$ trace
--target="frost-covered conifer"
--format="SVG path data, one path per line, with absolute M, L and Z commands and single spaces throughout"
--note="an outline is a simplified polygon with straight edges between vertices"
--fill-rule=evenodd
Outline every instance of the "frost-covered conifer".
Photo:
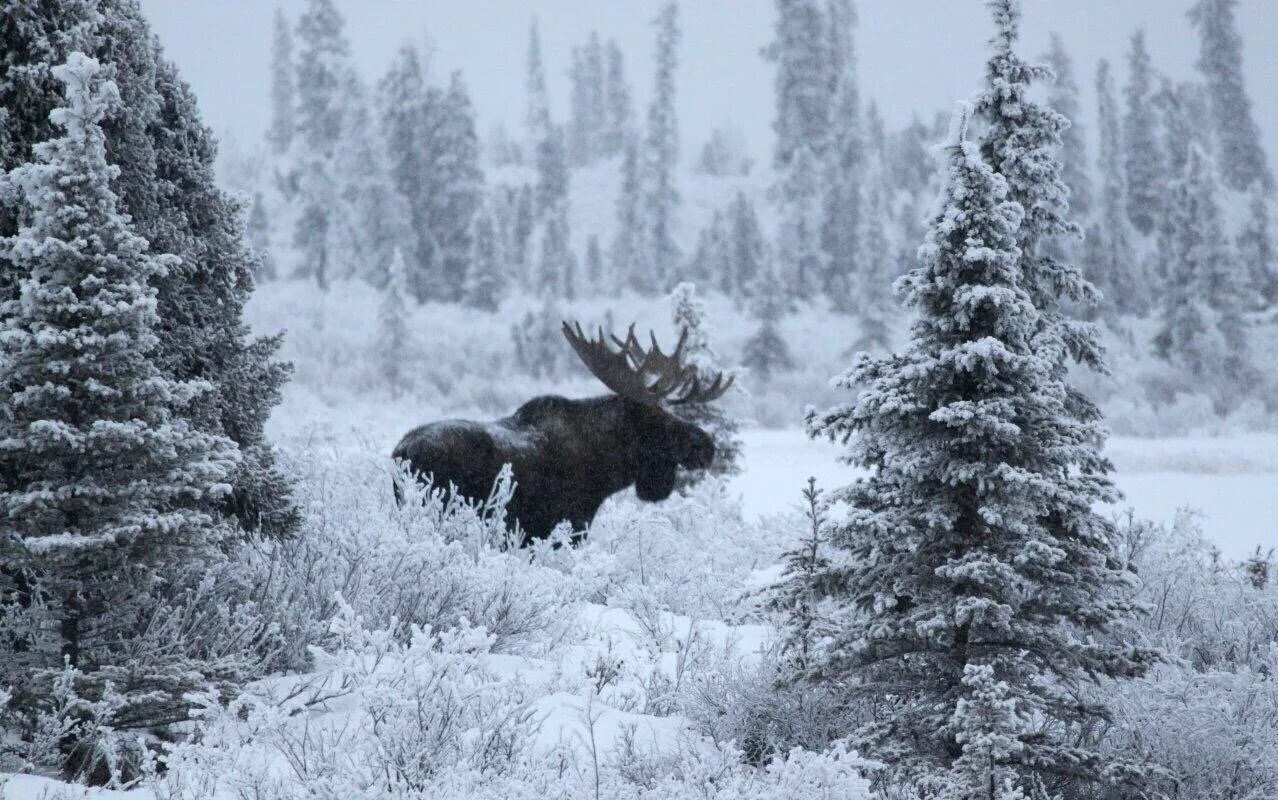
M 859 349 L 874 352 L 886 351 L 892 340 L 893 322 L 901 315 L 892 290 L 893 283 L 902 271 L 887 235 L 886 226 L 891 220 L 891 210 L 888 203 L 888 188 L 885 184 L 881 165 L 875 163 L 868 169 L 862 189 L 865 195 L 862 205 L 864 213 L 859 221 L 861 229 L 859 238 L 864 250 L 861 269 L 850 284 L 850 288 L 857 296 L 855 308 L 862 335 L 855 346 Z
M 583 288 L 591 294 L 597 295 L 605 293 L 610 282 L 607 272 L 597 234 L 591 233 L 587 239 L 584 260 Z
M 282 10 L 277 8 L 274 19 L 274 30 L 271 53 L 271 119 L 267 137 L 274 155 L 280 156 L 289 150 L 296 127 L 296 98 L 295 94 L 292 33 L 287 19 Z
M 341 179 L 336 162 L 336 154 L 342 135 L 344 117 L 343 92 L 349 70 L 349 47 L 343 31 L 344 21 L 331 0 L 308 0 L 307 8 L 299 18 L 297 31 L 300 47 L 297 64 L 297 139 L 299 150 L 296 163 L 299 211 L 294 239 L 302 257 L 296 272 L 314 279 L 321 289 L 327 288 L 335 270 L 335 243 L 342 222 Z
M 531 259 L 530 249 L 532 237 L 535 227 L 535 207 L 533 187 L 526 183 L 521 185 L 515 201 L 515 217 L 511 237 L 511 268 L 520 285 L 528 289 L 531 274 Z
M 1122 139 L 1115 95 L 1108 62 L 1102 59 L 1098 64 L 1096 78 L 1099 141 L 1097 167 L 1102 180 L 1097 200 L 1097 213 L 1085 240 L 1085 267 L 1088 277 L 1101 289 L 1103 307 L 1123 313 L 1140 313 L 1146 310 L 1149 288 L 1142 274 L 1134 243 L 1135 235 L 1126 212 L 1127 190 L 1123 165 Z
M 335 261 L 343 278 L 358 276 L 377 285 L 384 281 L 394 250 L 406 239 L 405 206 L 386 171 L 382 150 L 372 123 L 367 92 L 355 74 L 351 72 L 346 75 L 342 96 L 343 123 L 334 158 L 336 173 L 339 177 L 339 198 L 342 212 L 337 221 Z
M 1255 369 L 1251 363 L 1243 314 L 1250 296 L 1224 228 L 1219 201 L 1220 188 L 1212 162 L 1197 144 L 1189 144 L 1184 170 L 1173 179 L 1165 207 L 1167 215 L 1159 253 L 1167 279 L 1162 298 L 1160 331 L 1155 338 L 1155 349 L 1160 356 L 1183 368 L 1214 397 L 1218 411 L 1228 411 L 1238 400 L 1240 387 L 1251 385 L 1255 378 Z
M 803 147 L 822 155 L 829 139 L 832 90 L 829 28 L 818 0 L 775 0 L 777 13 L 774 40 L 764 51 L 764 56 L 777 65 L 775 84 L 775 117 L 773 125 L 775 135 L 774 166 L 779 170 L 789 167 L 793 159 Z
M 620 287 L 631 288 L 640 293 L 651 293 L 655 288 L 653 277 L 646 265 L 644 210 L 638 150 L 635 140 L 631 139 L 625 144 L 622 165 L 622 180 L 616 203 L 616 227 L 610 251 L 612 270 Z
M 102 119 L 117 109 L 121 98 L 109 68 L 78 52 L 51 72 L 65 86 L 66 102 L 50 116 L 65 134 L 35 147 L 36 162 L 18 167 L 0 178 L 0 192 L 18 201 L 19 230 L 0 241 L 0 256 L 19 271 L 19 297 L 0 302 L 0 357 L 9 383 L 0 403 L 0 473 L 9 477 L 0 489 L 0 518 L 5 521 L 4 561 L 22 571 L 48 620 L 22 648 L 23 673 L 0 677 L 27 687 L 61 668 L 64 659 L 87 674 L 114 665 L 142 621 L 136 616 L 167 566 L 208 558 L 231 528 L 216 509 L 229 495 L 240 452 L 229 438 L 199 429 L 186 418 L 192 403 L 215 388 L 208 381 L 180 381 L 167 377 L 158 359 L 160 326 L 154 281 L 179 268 L 176 257 L 153 253 L 133 229 L 112 187 L 119 170 L 108 162 Z M 130 697 L 122 714 L 163 703 L 167 690 L 185 691 L 198 665 L 188 664 L 186 679 L 150 663 L 136 666 L 137 685 L 116 687 Z
M 805 519 L 804 537 L 790 550 L 782 555 L 781 580 L 766 589 L 764 606 L 773 615 L 781 630 L 781 645 L 789 666 L 795 675 L 804 676 L 814 668 L 821 640 L 835 633 L 821 607 L 826 593 L 820 583 L 831 568 L 827 555 L 829 519 L 828 499 L 817 488 L 815 478 L 810 478 L 802 494 Z
M 793 156 L 777 191 L 780 220 L 777 247 L 779 264 L 784 271 L 788 294 L 793 297 L 811 298 L 819 288 L 823 276 L 821 242 L 821 185 L 817 156 L 810 148 L 800 147 Z
M 537 180 L 535 188 L 535 209 L 538 219 L 544 219 L 553 210 L 567 199 L 570 181 L 567 150 L 562 127 L 553 124 L 537 145 L 535 153 Z
M 779 329 L 780 320 L 791 310 L 791 295 L 778 270 L 774 259 L 765 251 L 749 294 L 753 319 L 756 324 L 755 331 L 743 346 L 742 365 L 750 370 L 752 375 L 765 382 L 769 381 L 776 373 L 793 368 L 795 362 Z
M 382 289 L 382 297 L 379 313 L 380 340 L 378 350 L 381 378 L 393 397 L 397 397 L 410 388 L 410 381 L 406 371 L 410 345 L 407 302 L 409 296 L 406 263 L 401 250 L 395 249 L 387 271 L 386 282 Z
M 271 253 L 270 242 L 271 225 L 262 192 L 255 192 L 247 221 L 247 231 L 249 242 L 258 260 L 258 268 L 253 276 L 259 280 L 273 280 L 277 277 L 275 262 Z
M 473 307 L 488 311 L 494 311 L 498 309 L 506 287 L 499 251 L 497 233 L 493 217 L 486 209 L 481 208 L 473 219 L 473 255 L 469 260 L 465 291 L 465 302 Z
M 955 740 L 962 751 L 943 780 L 941 796 L 949 800 L 1027 800 L 1014 769 L 1007 766 L 1016 762 L 1023 748 L 1022 739 L 1032 734 L 1032 725 L 1019 707 L 1011 687 L 996 678 L 996 669 L 989 664 L 970 663 L 965 666 L 962 681 L 962 696 L 957 700 L 950 724 Z
M 649 106 L 642 164 L 643 214 L 645 229 L 645 266 L 652 271 L 651 288 L 661 292 L 680 261 L 680 253 L 674 234 L 680 197 L 676 183 L 676 171 L 679 161 L 679 136 L 675 105 L 675 87 L 674 78 L 680 34 L 677 22 L 677 3 L 672 1 L 665 4 L 653 22 L 656 29 L 656 70 L 653 96 Z
M 858 739 L 901 779 L 918 779 L 949 770 L 963 751 L 954 719 L 969 664 L 988 665 L 1011 689 L 1018 713 L 1041 724 L 1016 734 L 1022 747 L 1002 765 L 1019 777 L 1042 776 L 1050 782 L 1080 774 L 1101 778 L 1126 776 L 1071 733 L 1103 716 L 1104 709 L 1080 699 L 1080 688 L 1098 677 L 1140 674 L 1144 667 L 1142 652 L 1116 643 L 1115 636 L 1132 610 L 1120 564 L 1112 554 L 1114 528 L 1094 507 L 1115 497 L 1098 444 L 1103 435 L 1096 422 L 1079 418 L 1057 361 L 1065 330 L 1045 323 L 1035 301 L 1042 287 L 1024 273 L 1017 241 L 1023 214 L 1019 204 L 1008 199 L 1008 181 L 994 171 L 966 135 L 967 109 L 957 114 L 946 147 L 948 157 L 943 185 L 917 267 L 900 283 L 908 303 L 918 314 L 906 352 L 877 359 L 863 354 L 837 383 L 845 388 L 866 387 L 853 403 L 808 416 L 811 433 L 849 444 L 848 460 L 870 474 L 833 496 L 849 507 L 846 519 L 830 529 L 830 570 L 822 578 L 838 605 L 839 632 L 830 642 L 820 676 L 850 682 L 885 709 L 859 732 Z M 1002 1 L 994 8 L 1002 31 L 1013 8 Z
M 850 30 L 845 37 L 849 52 L 842 54 L 843 72 L 837 84 L 832 115 L 832 141 L 826 162 L 824 180 L 824 199 L 820 235 L 823 260 L 820 288 L 836 310 L 847 312 L 861 309 L 855 288 L 860 282 L 865 260 L 874 256 L 869 243 L 862 241 L 861 234 L 864 225 L 862 199 L 865 189 L 865 138 L 862 131 L 860 101 L 854 61 L 850 49 Z
M 1153 232 L 1161 213 L 1161 204 L 1166 188 L 1166 168 L 1157 130 L 1157 117 L 1154 106 L 1154 74 L 1146 44 L 1144 30 L 1139 30 L 1133 35 L 1128 56 L 1128 81 L 1125 89 L 1126 109 L 1123 121 L 1124 164 L 1127 189 L 1127 213 L 1130 221 L 1143 235 Z
M 430 188 L 427 155 L 421 139 L 425 125 L 426 87 L 417 48 L 406 44 L 393 57 L 389 70 L 378 84 L 378 101 L 387 171 L 405 218 L 405 238 L 400 247 L 405 263 L 407 287 L 419 303 L 437 291 L 438 277 L 433 273 L 436 245 L 432 232 L 429 201 L 426 195 Z
M 570 235 L 567 200 L 565 198 L 547 211 L 541 234 L 539 259 L 536 279 L 532 289 L 546 297 L 570 300 L 575 294 L 575 262 L 570 245 Z
M 606 50 L 606 80 L 604 92 L 605 115 L 602 148 L 603 155 L 610 156 L 622 153 L 627 141 L 633 137 L 634 114 L 632 104 L 630 87 L 625 76 L 624 56 L 616 40 L 609 39 Z
M 433 225 L 441 256 L 439 263 L 445 298 L 454 301 L 462 300 L 472 249 L 472 227 L 474 217 L 481 204 L 484 190 L 484 175 L 479 165 L 479 143 L 475 121 L 475 112 L 460 72 L 453 72 L 439 107 L 438 125 L 427 127 L 434 132 L 432 170 L 435 181 L 432 191 L 434 202 Z
M 1238 236 L 1236 245 L 1241 265 L 1248 275 L 1251 286 L 1261 304 L 1268 307 L 1278 306 L 1278 255 L 1275 251 L 1271 227 L 1270 196 L 1263 186 L 1258 182 L 1253 184 L 1250 193 L 1249 214 Z
M 1051 38 L 1051 46 L 1044 60 L 1055 75 L 1047 99 L 1048 106 L 1067 119 L 1069 123 L 1060 133 L 1061 143 L 1059 158 L 1062 164 L 1060 177 L 1069 188 L 1069 207 L 1073 219 L 1084 220 L 1091 218 L 1093 201 L 1085 132 L 1081 123 L 1082 115 L 1078 97 L 1079 91 L 1074 75 L 1073 62 L 1060 35 L 1054 33 Z
M 530 24 L 526 66 L 527 109 L 525 116 L 525 124 L 530 147 L 535 148 L 550 131 L 551 123 L 549 101 L 542 55 L 538 24 L 535 16 Z
M 1261 141 L 1260 133 L 1252 113 L 1252 105 L 1245 88 L 1242 59 L 1242 38 L 1237 28 L 1236 13 L 1238 0 L 1198 0 L 1189 13 L 1190 19 L 1198 29 L 1200 37 L 1200 53 L 1197 66 L 1205 81 L 1210 103 L 1210 114 L 1215 133 L 1218 170 L 1226 186 L 1241 191 L 1258 181 L 1267 189 L 1272 189 L 1274 182 Z
M 763 265 L 765 243 L 753 202 L 740 190 L 730 204 L 727 215 L 728 234 L 726 262 L 722 285 L 725 293 L 740 301 L 751 296 Z
M 713 348 L 713 327 L 708 318 L 708 310 L 705 303 L 697 294 L 695 285 L 684 281 L 671 292 L 672 320 L 676 331 L 687 337 L 685 343 L 685 363 L 694 369 L 704 385 L 708 385 L 717 374 L 731 375 L 733 371 L 724 369 L 721 356 Z M 700 403 L 675 406 L 672 410 L 677 417 L 699 427 L 711 435 L 716 448 L 714 462 L 708 470 L 698 472 L 722 476 L 731 476 L 741 472 L 740 459 L 742 445 L 739 435 L 739 421 L 725 412 L 717 403 Z M 695 473 L 687 476 L 682 485 L 687 486 L 700 480 L 704 475 Z

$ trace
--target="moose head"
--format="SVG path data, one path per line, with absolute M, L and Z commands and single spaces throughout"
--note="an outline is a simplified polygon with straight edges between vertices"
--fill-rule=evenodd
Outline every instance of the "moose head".
M 576 400 L 547 395 L 530 400 L 509 417 L 491 422 L 449 420 L 424 425 L 408 433 L 394 450 L 393 457 L 407 463 L 413 473 L 471 499 L 486 498 L 503 465 L 510 464 L 517 487 L 507 509 L 509 522 L 529 538 L 546 538 L 560 522 L 568 521 L 580 537 L 608 496 L 633 485 L 640 500 L 655 502 L 667 499 L 675 488 L 678 468 L 699 469 L 711 466 L 716 450 L 708 433 L 670 413 L 670 407 L 715 401 L 733 385 L 733 378 L 719 373 L 708 380 L 684 360 L 688 333 L 684 331 L 671 354 L 664 353 L 651 333 L 649 347 L 642 346 L 632 325 L 624 339 L 599 333 L 591 339 L 578 324 L 563 323 L 563 334 L 586 367 L 613 394 Z

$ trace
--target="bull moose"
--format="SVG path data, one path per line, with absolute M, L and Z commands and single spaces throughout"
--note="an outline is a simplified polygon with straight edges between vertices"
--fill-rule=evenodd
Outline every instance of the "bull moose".
M 596 339 L 587 338 L 579 324 L 563 323 L 563 334 L 589 371 L 614 393 L 582 400 L 543 395 L 526 402 L 513 415 L 494 421 L 446 420 L 423 425 L 407 433 L 392 452 L 396 460 L 406 463 L 411 474 L 474 500 L 486 498 L 504 465 L 510 464 L 516 486 L 507 510 L 508 524 L 523 540 L 548 537 L 561 520 L 570 523 L 579 539 L 606 498 L 634 484 L 639 499 L 654 503 L 668 498 L 675 487 L 677 468 L 709 468 L 716 452 L 710 434 L 679 419 L 663 406 L 711 402 L 729 390 L 734 378 L 720 373 L 704 381 L 696 368 L 683 362 L 686 330 L 671 354 L 662 353 L 653 334 L 646 350 L 635 336 L 633 324 L 624 340 L 611 336 L 615 348 L 609 344 L 601 327 Z

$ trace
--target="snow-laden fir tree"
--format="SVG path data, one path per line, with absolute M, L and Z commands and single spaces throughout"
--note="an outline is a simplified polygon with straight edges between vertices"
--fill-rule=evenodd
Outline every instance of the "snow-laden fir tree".
M 1154 106 L 1155 78 L 1143 30 L 1139 30 L 1132 36 L 1128 58 L 1128 81 L 1125 88 L 1126 108 L 1123 120 L 1123 139 L 1124 165 L 1127 190 L 1127 212 L 1130 222 L 1143 234 L 1153 233 L 1161 212 L 1161 202 L 1166 190 L 1166 168 L 1158 135 L 1158 117 Z
M 287 18 L 280 8 L 275 11 L 271 58 L 271 83 L 270 87 L 271 117 L 267 138 L 273 154 L 278 157 L 287 152 L 292 142 L 296 127 L 296 97 L 295 93 L 292 32 Z
M 1028 796 L 1010 765 L 1023 749 L 1022 739 L 1033 734 L 1032 725 L 1018 705 L 1012 687 L 996 678 L 996 669 L 990 664 L 969 663 L 965 666 L 962 681 L 962 695 L 956 703 L 950 724 L 955 731 L 955 740 L 962 751 L 947 773 L 937 783 L 938 794 L 948 800 L 1027 800 Z
M 821 201 L 821 178 L 817 156 L 810 148 L 800 147 L 795 153 L 776 190 L 777 204 L 780 217 L 777 245 L 777 255 L 787 283 L 787 290 L 791 297 L 810 299 L 820 289 L 824 273 L 821 243 L 822 214 Z M 854 224 L 844 220 L 842 224 Z
M 780 629 L 780 645 L 785 664 L 792 676 L 801 679 L 811 672 L 822 641 L 835 632 L 822 606 L 826 593 L 821 584 L 831 567 L 826 554 L 829 523 L 829 498 L 817 488 L 816 478 L 810 478 L 802 494 L 805 520 L 804 537 L 781 556 L 781 579 L 764 591 L 764 608 L 770 613 Z
M 567 200 L 570 180 L 567 150 L 562 126 L 552 125 L 535 147 L 535 162 L 537 177 L 535 188 L 535 210 L 538 220 L 546 218 L 554 209 Z
M 1099 133 L 1097 167 L 1102 180 L 1096 200 L 1096 213 L 1085 240 L 1085 269 L 1089 279 L 1101 289 L 1103 309 L 1126 314 L 1145 312 L 1149 288 L 1143 276 L 1135 248 L 1136 235 L 1128 219 L 1126 204 L 1128 195 L 1123 164 L 1123 146 L 1116 98 L 1108 62 L 1102 58 L 1097 67 L 1096 82 Z
M 755 324 L 754 332 L 743 345 L 742 366 L 750 370 L 750 375 L 766 383 L 780 372 L 792 369 L 795 363 L 779 327 L 784 316 L 792 310 L 792 300 L 787 286 L 778 269 L 774 258 L 765 250 L 749 295 L 751 317 Z
M 430 188 L 427 154 L 422 142 L 426 118 L 426 87 L 419 55 L 415 47 L 406 44 L 396 53 L 386 74 L 378 84 L 378 99 L 385 161 L 391 184 L 398 195 L 405 219 L 405 238 L 399 246 L 405 262 L 407 285 L 412 296 L 421 302 L 437 291 L 438 277 L 434 273 L 437 246 L 430 217 L 430 205 L 426 195 Z
M 593 31 L 586 46 L 572 49 L 572 64 L 569 75 L 572 87 L 571 92 L 570 117 L 568 127 L 568 150 L 571 163 L 576 167 L 591 163 L 604 152 L 603 141 L 606 123 L 605 100 L 605 80 L 603 48 L 597 32 Z
M 1016 732 L 1021 747 L 996 765 L 1024 780 L 1041 777 L 1054 789 L 1077 776 L 1118 780 L 1129 773 L 1082 744 L 1079 734 L 1106 713 L 1082 691 L 1091 680 L 1142 673 L 1145 654 L 1115 642 L 1132 609 L 1120 563 L 1112 554 L 1114 526 L 1094 508 L 1116 498 L 1098 447 L 1103 434 L 1096 422 L 1080 419 L 1057 363 L 1066 329 L 1046 322 L 1034 299 L 1041 289 L 1024 271 L 1017 240 L 1024 213 L 1008 196 L 1008 185 L 966 137 L 967 108 L 962 108 L 951 127 L 943 185 L 917 267 L 899 282 L 908 304 L 919 314 L 905 352 L 877 359 L 863 353 L 837 383 L 849 389 L 864 387 L 854 402 L 808 417 L 811 433 L 849 444 L 846 459 L 870 473 L 834 496 L 848 505 L 847 517 L 830 530 L 831 566 L 823 581 L 838 604 L 839 629 L 816 676 L 851 686 L 875 703 L 876 714 L 856 735 L 861 744 L 891 766 L 889 776 L 908 783 L 949 771 L 964 751 L 954 714 L 969 692 L 963 681 L 969 664 L 988 665 L 1009 688 L 1019 715 L 1037 721 L 1033 730 Z M 998 3 L 996 17 L 1004 33 L 1009 5 Z
M 462 298 L 472 249 L 472 229 L 473 219 L 482 202 L 484 190 L 484 175 L 479 165 L 479 143 L 475 121 L 475 112 L 460 72 L 455 71 L 451 76 L 447 91 L 442 95 L 437 125 L 430 125 L 432 148 L 432 171 L 435 181 L 431 188 L 434 205 L 432 220 L 440 250 L 439 265 L 444 286 L 443 296 L 454 303 Z
M 591 233 L 587 239 L 585 251 L 582 278 L 584 291 L 592 295 L 611 293 L 611 281 L 603 257 L 602 251 L 597 234 Z
M 570 244 L 570 228 L 567 199 L 565 198 L 547 211 L 541 232 L 539 258 L 533 290 L 545 297 L 569 300 L 574 299 L 576 286 L 576 265 Z
M 321 289 L 327 288 L 335 268 L 335 243 L 345 211 L 340 198 L 340 177 L 335 160 L 344 122 L 343 90 L 349 70 L 349 47 L 344 34 L 344 21 L 331 0 L 310 0 L 298 21 L 297 37 L 300 45 L 297 62 L 297 141 L 299 149 L 296 161 L 299 212 L 294 237 L 300 256 L 297 273 L 314 279 Z
M 738 191 L 728 209 L 727 216 L 728 234 L 725 270 L 721 285 L 725 293 L 737 300 L 739 304 L 752 295 L 765 258 L 765 242 L 756 211 L 752 202 L 742 191 Z
M 710 221 L 699 233 L 696 248 L 684 272 L 686 277 L 693 282 L 699 282 L 703 285 L 717 285 L 725 273 L 728 235 L 726 218 L 723 209 L 716 209 Z
M 1167 278 L 1163 292 L 1160 312 L 1161 324 L 1153 344 L 1158 355 L 1186 371 L 1195 388 L 1205 388 L 1212 396 L 1218 411 L 1227 412 L 1238 403 L 1241 388 L 1254 384 L 1256 372 L 1251 363 L 1243 313 L 1250 295 L 1225 230 L 1219 198 L 1221 189 L 1211 160 L 1196 143 L 1189 143 L 1183 170 L 1173 178 L 1165 206 L 1167 216 L 1159 252 Z
M 481 208 L 473 219 L 473 253 L 468 263 L 464 299 L 467 305 L 486 311 L 497 311 L 506 289 L 506 277 L 502 267 L 497 232 L 493 216 L 488 209 Z
M 1073 218 L 1083 221 L 1091 217 L 1093 197 L 1087 152 L 1087 139 L 1083 128 L 1078 86 L 1074 76 L 1073 62 L 1060 35 L 1053 32 L 1050 47 L 1043 60 L 1051 69 L 1055 76 L 1047 96 L 1047 105 L 1068 120 L 1069 124 L 1060 134 L 1061 144 L 1058 157 L 1062 164 L 1061 177 L 1069 189 L 1069 205 Z
M 1200 51 L 1196 66 L 1204 79 L 1210 103 L 1210 123 L 1214 129 L 1219 172 L 1225 185 L 1234 190 L 1243 191 L 1258 180 L 1265 189 L 1273 189 L 1274 182 L 1261 141 L 1260 132 L 1253 117 L 1251 101 L 1246 91 L 1243 74 L 1242 38 L 1238 30 L 1236 16 L 1238 0 L 1198 0 L 1188 14 L 1200 33 Z
M 1272 307 L 1278 305 L 1278 255 L 1275 251 L 1271 227 L 1270 193 L 1257 181 L 1251 187 L 1248 215 L 1237 238 L 1236 246 L 1239 260 L 1249 277 L 1251 287 L 1263 307 Z
M 371 119 L 370 103 L 364 86 L 352 71 L 346 74 L 342 100 L 343 118 L 341 133 L 334 157 L 342 215 L 338 217 L 334 236 L 336 273 L 343 278 L 360 277 L 377 286 L 384 282 L 393 252 L 407 237 L 405 203 L 387 174 L 381 145 Z
M 525 115 L 525 127 L 530 148 L 535 148 L 550 131 L 551 124 L 550 107 L 537 20 L 534 16 L 530 24 L 529 39 L 526 60 L 526 77 L 527 107 Z
M 406 261 L 398 247 L 393 253 L 388 269 L 379 309 L 379 342 L 377 348 L 380 376 L 392 397 L 399 397 L 411 388 L 411 378 L 406 372 L 411 344 L 407 303 L 409 296 Z
M 842 54 L 843 70 L 837 83 L 832 113 L 832 138 L 824 171 L 824 198 L 820 234 L 823 261 L 820 288 L 836 310 L 846 313 L 861 308 L 855 292 L 863 266 L 863 259 L 873 256 L 868 243 L 861 242 L 863 183 L 865 179 L 865 140 L 862 130 L 860 100 L 854 60 L 851 51 L 851 35 L 850 31 L 837 39 L 849 51 Z
M 764 56 L 777 65 L 775 81 L 775 115 L 773 126 L 776 137 L 773 160 L 778 171 L 787 168 L 800 150 L 806 148 L 821 156 L 829 140 L 830 124 L 832 54 L 829 49 L 831 40 L 826 20 L 818 0 L 776 0 L 776 18 L 774 39 L 764 51 Z
M 849 283 L 849 291 L 856 293 L 855 311 L 860 329 L 860 337 L 855 345 L 857 349 L 876 353 L 886 351 L 891 344 L 894 322 L 900 315 L 892 290 L 893 283 L 902 271 L 886 229 L 892 217 L 882 165 L 874 162 L 866 171 L 862 188 L 864 213 L 856 223 L 860 228 L 859 239 L 864 249 L 859 271 Z
M 0 474 L 8 476 L 0 492 L 0 515 L 8 534 L 0 548 L 5 563 L 25 576 L 29 600 L 50 618 L 30 633 L 17 658 L 5 658 L 0 679 L 23 695 L 67 663 L 90 679 L 120 680 L 125 673 L 101 673 L 119 663 L 144 619 L 140 616 L 166 568 L 210 558 L 233 526 L 214 509 L 228 496 L 240 452 L 229 438 L 199 429 L 187 419 L 192 401 L 214 389 L 210 382 L 169 379 L 159 361 L 157 299 L 153 282 L 178 267 L 178 258 L 151 252 L 122 210 L 112 185 L 120 171 L 108 162 L 102 119 L 119 110 L 120 94 L 111 78 L 113 70 L 78 52 L 51 72 L 65 87 L 66 102 L 50 118 L 65 133 L 35 147 L 36 160 L 0 177 L 0 194 L 17 201 L 20 224 L 16 235 L 0 239 L 0 255 L 19 272 L 19 297 L 0 302 L 0 353 L 9 383 L 0 401 Z M 189 662 L 176 669 L 148 663 L 131 665 L 132 682 L 116 685 L 127 697 L 114 724 L 124 730 L 165 702 L 180 702 L 180 692 L 197 689 L 199 666 Z
M 644 209 L 638 147 L 634 139 L 629 139 L 625 145 L 621 168 L 621 182 L 616 203 L 616 227 L 610 249 L 611 268 L 619 286 L 632 289 L 640 293 L 649 294 L 655 290 L 655 282 L 646 257 L 645 238 Z
M 515 203 L 515 216 L 511 233 L 510 252 L 510 268 L 519 285 L 526 289 L 530 288 L 532 259 L 530 249 L 536 222 L 535 205 L 533 187 L 525 182 L 519 188 Z
M 606 50 L 606 80 L 604 92 L 605 115 L 602 151 L 605 156 L 612 156 L 621 153 L 633 134 L 634 114 L 632 106 L 631 91 L 625 75 L 624 54 L 615 40 L 609 39 Z
M 679 163 L 679 136 L 675 105 L 675 74 L 680 33 L 677 20 L 678 3 L 672 1 L 664 5 L 653 22 L 656 32 L 656 42 L 654 90 L 648 111 L 642 163 L 643 213 L 645 228 L 645 266 L 652 271 L 651 287 L 662 292 L 680 262 L 680 252 L 674 237 L 680 196 L 676 183 L 676 173 Z
M 676 286 L 670 296 L 674 328 L 680 336 L 685 336 L 685 363 L 692 367 L 703 384 L 708 386 L 717 374 L 732 375 L 713 345 L 714 328 L 708 318 L 708 308 L 697 292 L 694 283 L 684 282 Z M 679 485 L 688 486 L 701 480 L 707 475 L 728 476 L 739 474 L 741 470 L 740 459 L 742 445 L 739 434 L 740 423 L 716 402 L 672 406 L 672 413 L 684 421 L 697 426 L 711 435 L 715 446 L 715 456 L 711 468 L 684 475 Z

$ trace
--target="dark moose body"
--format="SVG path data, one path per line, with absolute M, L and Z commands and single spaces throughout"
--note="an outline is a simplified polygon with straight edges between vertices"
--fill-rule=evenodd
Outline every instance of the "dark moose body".
M 664 410 L 657 401 L 682 387 L 684 398 L 719 397 L 731 382 L 715 381 L 708 391 L 702 390 L 693 372 L 678 363 L 683 339 L 672 357 L 663 356 L 653 343 L 654 358 L 625 346 L 636 347 L 632 331 L 619 354 L 604 350 L 602 338 L 592 343 L 577 337 L 565 325 L 568 338 L 592 371 L 619 394 L 583 399 L 543 396 L 530 400 L 509 417 L 491 422 L 448 420 L 423 425 L 407 433 L 393 451 L 394 459 L 406 462 L 413 475 L 472 500 L 487 499 L 503 466 L 510 463 L 516 487 L 507 509 L 508 525 L 527 539 L 548 537 L 560 522 L 567 520 L 578 535 L 585 530 L 606 498 L 633 485 L 640 500 L 655 502 L 668 498 L 674 489 L 678 468 L 701 469 L 711 466 L 715 451 L 711 435 Z M 616 376 L 617 364 L 607 357 L 629 359 L 643 389 Z M 666 376 L 651 386 L 641 379 L 646 370 L 663 365 Z

